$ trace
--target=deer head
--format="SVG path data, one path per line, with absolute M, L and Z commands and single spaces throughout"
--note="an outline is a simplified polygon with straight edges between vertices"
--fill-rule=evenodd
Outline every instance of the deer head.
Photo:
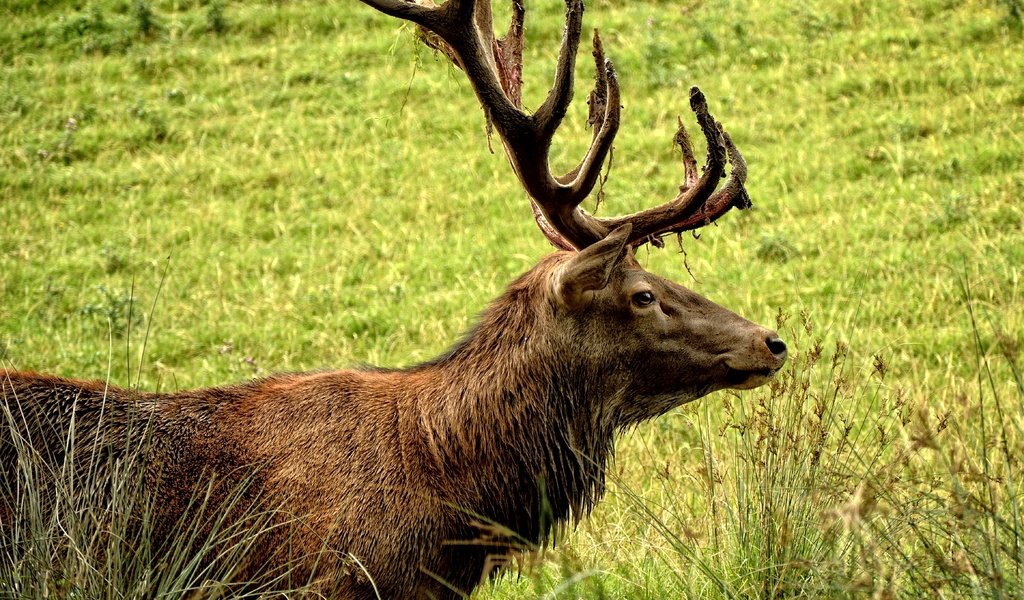
M 579 207 L 598 182 L 620 124 L 620 90 L 614 66 L 605 56 L 599 34 L 594 32 L 595 87 L 589 95 L 589 122 L 594 131 L 590 147 L 578 165 L 563 176 L 552 173 L 548 160 L 552 140 L 573 96 L 573 72 L 581 35 L 583 1 L 566 0 L 566 22 L 552 88 L 541 105 L 531 115 L 521 104 L 524 5 L 515 0 L 506 36 L 496 39 L 488 1 L 450 0 L 437 7 L 429 0 L 362 0 L 382 12 L 418 24 L 424 41 L 450 58 L 466 74 L 485 113 L 489 131 L 497 131 L 512 167 L 530 199 L 535 221 L 548 240 L 566 255 L 550 273 L 549 294 L 556 313 L 555 328 L 582 352 L 598 356 L 602 377 L 617 386 L 619 396 L 644 400 L 619 407 L 619 426 L 654 416 L 674 406 L 720 388 L 753 388 L 766 382 L 785 363 L 786 346 L 776 333 L 750 322 L 675 283 L 643 270 L 632 256 L 635 248 L 646 243 L 661 246 L 663 236 L 694 230 L 714 222 L 733 207 L 745 209 L 751 204 L 744 187 L 746 163 L 727 133 L 708 111 L 706 100 L 698 88 L 691 88 L 690 104 L 707 144 L 706 164 L 699 175 L 689 136 L 681 120 L 674 140 L 681 152 L 684 176 L 678 195 L 664 204 L 622 217 L 596 217 Z M 726 164 L 732 168 L 726 179 Z
M 643 270 L 631 254 L 632 226 L 627 223 L 587 248 L 571 256 L 552 271 L 550 300 L 556 316 L 551 327 L 563 341 L 564 354 L 572 355 L 575 348 L 583 355 L 575 359 L 590 366 L 593 380 L 603 380 L 609 383 L 603 396 L 610 427 L 624 427 L 661 414 L 678 405 L 722 388 L 749 389 L 767 382 L 786 360 L 786 346 L 778 336 L 680 285 Z

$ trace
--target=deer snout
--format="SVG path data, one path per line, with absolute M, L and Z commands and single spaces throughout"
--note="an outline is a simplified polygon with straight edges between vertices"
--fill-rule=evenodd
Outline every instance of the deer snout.
M 787 357 L 787 346 L 775 331 L 755 327 L 752 337 L 747 337 L 748 345 L 741 346 L 734 351 L 725 354 L 724 363 L 726 370 L 725 379 L 726 387 L 737 389 L 750 389 L 762 385 L 771 379 L 784 364 Z

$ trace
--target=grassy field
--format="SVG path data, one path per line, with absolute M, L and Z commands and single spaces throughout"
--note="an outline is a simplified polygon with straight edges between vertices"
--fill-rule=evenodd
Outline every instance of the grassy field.
M 730 214 L 685 247 L 640 252 L 643 264 L 764 325 L 779 321 L 796 357 L 778 385 L 751 393 L 715 395 L 632 431 L 620 441 L 608 498 L 553 551 L 479 595 L 484 598 L 549 597 L 923 597 L 1023 597 L 1024 548 L 1020 492 L 1024 388 L 1017 367 L 1024 344 L 1024 9 L 1019 0 L 619 2 L 593 1 L 584 27 L 599 27 L 623 86 L 623 124 L 601 214 L 631 211 L 672 197 L 681 176 L 670 142 L 690 85 L 698 84 L 748 160 L 753 211 Z M 166 390 L 223 384 L 276 371 L 365 364 L 404 366 L 442 353 L 504 285 L 550 250 L 532 222 L 526 201 L 501 152 L 489 153 L 481 114 L 463 76 L 417 43 L 413 31 L 357 2 L 52 1 L 7 0 L 0 9 L 0 353 L 3 365 Z M 546 92 L 562 26 L 561 2 L 529 4 L 525 104 L 535 107 Z M 568 168 L 586 148 L 584 91 L 591 65 L 580 59 L 578 98 L 556 141 L 555 163 Z

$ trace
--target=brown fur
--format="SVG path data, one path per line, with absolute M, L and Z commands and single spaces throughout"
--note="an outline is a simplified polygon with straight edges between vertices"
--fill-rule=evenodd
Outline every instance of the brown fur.
M 213 477 L 220 498 L 241 482 L 251 485 L 244 504 L 276 507 L 279 528 L 264 537 L 238 575 L 240 580 L 269 576 L 289 559 L 296 580 L 315 579 L 332 598 L 382 598 L 453 597 L 468 593 L 519 545 L 547 542 L 556 525 L 585 515 L 604 492 L 604 468 L 612 453 L 614 432 L 717 389 L 760 384 L 782 363 L 762 346 L 769 333 L 679 286 L 641 270 L 620 242 L 586 255 L 564 252 L 551 255 L 516 281 L 482 315 L 475 331 L 441 358 L 404 370 L 352 370 L 278 375 L 241 385 L 162 394 L 137 393 L 105 385 L 25 372 L 3 373 L 0 406 L 10 406 L 16 429 L 55 466 L 65 461 L 62 444 L 73 415 L 79 440 L 106 436 L 114 453 L 130 451 L 118 443 L 130 421 L 147 421 L 151 444 L 147 452 L 146 480 L 159 511 L 156 535 L 166 535 L 170 523 L 188 514 L 190 499 Z M 12 433 L 0 433 L 0 474 L 8 483 L 14 478 Z M 660 301 L 657 314 L 630 304 L 638 285 L 653 289 Z M 12 519 L 11 499 L 0 494 L 0 518 Z M 574 302 L 559 300 L 572 291 Z

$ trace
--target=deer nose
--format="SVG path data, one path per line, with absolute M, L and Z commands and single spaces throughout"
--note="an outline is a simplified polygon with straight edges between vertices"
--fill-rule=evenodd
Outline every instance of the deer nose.
M 774 357 L 780 361 L 784 360 L 787 355 L 787 347 L 784 341 L 776 335 L 772 334 L 765 341 L 767 347 Z

